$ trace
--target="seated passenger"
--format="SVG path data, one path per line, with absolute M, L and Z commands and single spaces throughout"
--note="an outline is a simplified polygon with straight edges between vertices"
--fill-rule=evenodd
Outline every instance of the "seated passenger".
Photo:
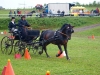
M 12 16 L 11 21 L 8 26 L 8 27 L 11 33 L 12 32 L 17 31 L 17 27 L 16 29 L 17 24 L 15 22 L 15 17 L 13 17 Z

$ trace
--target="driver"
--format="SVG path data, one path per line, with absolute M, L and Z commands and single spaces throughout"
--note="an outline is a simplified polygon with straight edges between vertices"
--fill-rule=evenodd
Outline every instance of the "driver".
M 18 23 L 19 27 L 26 27 L 24 26 L 29 27 L 30 27 L 29 23 L 26 21 L 26 17 L 24 16 L 22 16 Z
M 24 38 L 28 35 L 26 27 L 30 27 L 29 23 L 26 21 L 26 17 L 24 16 L 23 15 L 19 21 L 18 20 L 19 29 L 21 32 L 21 33 Z

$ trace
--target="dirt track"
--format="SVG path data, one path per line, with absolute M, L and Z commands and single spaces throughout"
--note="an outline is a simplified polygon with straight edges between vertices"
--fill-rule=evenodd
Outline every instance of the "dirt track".
M 74 27 L 74 31 L 77 32 L 88 30 L 96 27 L 100 27 L 100 24 L 97 24 L 93 25 L 83 27 L 75 28 Z

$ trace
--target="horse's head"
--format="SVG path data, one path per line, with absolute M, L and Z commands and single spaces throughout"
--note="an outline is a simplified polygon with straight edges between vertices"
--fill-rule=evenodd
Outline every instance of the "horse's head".
M 66 34 L 67 38 L 70 40 L 71 38 L 71 34 L 74 33 L 73 27 L 75 27 L 70 25 L 71 24 L 65 24 L 60 28 L 62 29 L 60 29 L 62 33 Z

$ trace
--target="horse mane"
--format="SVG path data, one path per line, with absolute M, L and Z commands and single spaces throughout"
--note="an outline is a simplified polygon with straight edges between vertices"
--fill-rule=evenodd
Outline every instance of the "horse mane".
M 66 26 L 70 24 L 63 24 L 63 25 L 60 29 L 62 32 Z

